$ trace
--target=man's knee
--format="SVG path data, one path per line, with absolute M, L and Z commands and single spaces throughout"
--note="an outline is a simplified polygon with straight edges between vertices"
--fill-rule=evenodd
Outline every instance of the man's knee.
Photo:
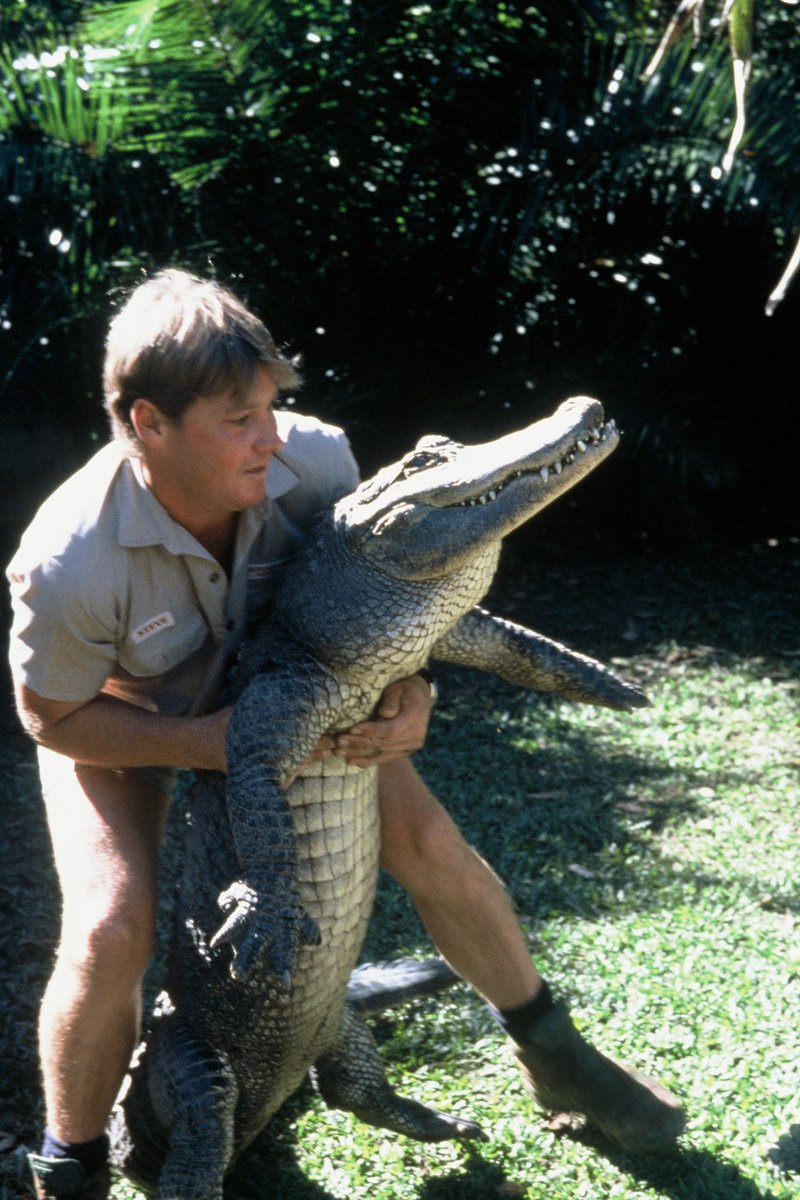
M 473 855 L 454 822 L 438 802 L 422 807 L 411 806 L 404 812 L 394 813 L 392 821 L 383 823 L 381 857 L 382 865 L 403 885 L 419 884 L 420 878 L 430 880 L 463 870 L 465 864 Z
M 137 896 L 132 899 L 110 903 L 101 911 L 84 908 L 65 910 L 59 952 L 59 962 L 77 970 L 85 979 L 97 981 L 107 987 L 124 990 L 138 982 L 146 969 L 153 951 L 155 918 L 154 905 L 150 899 Z
M 79 976 L 89 987 L 109 988 L 114 995 L 127 989 L 143 975 L 153 949 L 160 838 L 169 798 L 135 773 L 83 766 L 42 750 L 39 756 L 43 791 L 63 904 L 62 927 L 57 969 L 62 978 Z

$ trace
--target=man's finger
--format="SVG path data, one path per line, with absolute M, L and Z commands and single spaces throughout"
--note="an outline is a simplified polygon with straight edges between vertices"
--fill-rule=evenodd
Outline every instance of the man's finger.
M 354 727 L 346 732 L 338 735 L 335 740 L 335 745 L 337 749 L 344 747 L 361 747 L 368 748 L 382 743 L 388 737 L 388 732 L 383 726 L 373 723 Z

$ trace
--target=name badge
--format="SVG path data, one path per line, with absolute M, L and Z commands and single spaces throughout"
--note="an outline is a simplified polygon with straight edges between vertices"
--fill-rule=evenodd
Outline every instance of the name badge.
M 155 634 L 165 629 L 175 625 L 175 620 L 173 616 L 168 610 L 152 617 L 146 621 L 131 633 L 131 638 L 133 642 L 138 644 L 146 640 Z

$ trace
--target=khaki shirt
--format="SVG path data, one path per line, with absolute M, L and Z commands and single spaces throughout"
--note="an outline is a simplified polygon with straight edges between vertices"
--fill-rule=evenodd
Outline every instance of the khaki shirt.
M 278 430 L 286 445 L 268 466 L 265 501 L 240 513 L 230 581 L 213 556 L 167 513 L 144 482 L 140 461 L 127 455 L 118 443 L 108 444 L 46 501 L 27 530 L 8 570 L 14 616 L 9 657 L 14 678 L 47 699 L 85 702 L 104 692 L 157 712 L 175 714 L 204 712 L 213 699 L 226 664 L 241 638 L 248 620 L 262 612 L 281 566 L 292 556 L 314 518 L 358 484 L 358 470 L 343 431 L 309 417 L 279 411 Z

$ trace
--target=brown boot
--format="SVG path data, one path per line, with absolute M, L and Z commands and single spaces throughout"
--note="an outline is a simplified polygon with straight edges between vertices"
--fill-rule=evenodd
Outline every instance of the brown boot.
M 72 1158 L 50 1158 L 32 1153 L 27 1156 L 32 1175 L 37 1200 L 107 1200 L 110 1189 L 110 1173 L 107 1165 L 103 1165 L 88 1176 L 81 1163 Z
M 641 1153 L 665 1148 L 683 1132 L 686 1119 L 684 1109 L 676 1097 L 655 1080 L 619 1064 L 599 1053 L 578 1033 L 561 1001 L 530 1028 L 524 1043 L 519 1042 L 516 1052 L 528 1087 L 537 1103 L 547 1111 L 580 1113 L 612 1140 L 629 1152 Z

